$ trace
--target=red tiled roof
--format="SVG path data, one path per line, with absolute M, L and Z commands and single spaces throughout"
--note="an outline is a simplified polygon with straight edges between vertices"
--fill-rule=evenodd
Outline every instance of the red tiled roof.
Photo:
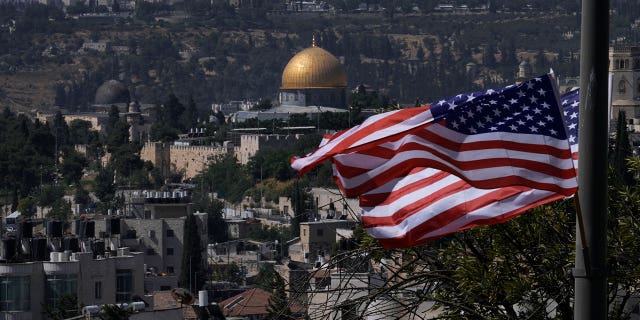
M 239 316 L 260 315 L 264 315 L 268 314 L 267 308 L 271 294 L 270 292 L 258 288 L 254 288 L 220 302 L 221 307 L 225 316 Z

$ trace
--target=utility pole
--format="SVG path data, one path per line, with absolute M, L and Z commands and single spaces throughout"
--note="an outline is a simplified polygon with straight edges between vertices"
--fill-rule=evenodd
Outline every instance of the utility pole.
M 581 214 L 576 227 L 576 250 L 574 275 L 575 287 L 574 320 L 598 320 L 607 318 L 607 278 L 608 270 L 606 261 L 607 251 L 607 171 L 608 133 L 608 64 L 609 0 L 582 0 L 580 82 L 579 168 L 578 180 L 580 185 L 578 195 Z

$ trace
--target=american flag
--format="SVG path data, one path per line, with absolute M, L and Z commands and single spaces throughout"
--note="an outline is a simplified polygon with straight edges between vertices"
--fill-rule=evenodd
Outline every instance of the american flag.
M 553 191 L 567 196 L 573 195 L 577 189 L 576 175 L 560 106 L 550 77 L 544 76 L 517 85 L 457 96 L 432 104 L 428 109 L 434 120 L 415 129 L 377 142 L 337 152 L 331 156 L 335 169 L 340 173 L 335 179 L 347 197 L 355 197 L 384 184 L 394 178 L 408 174 L 414 167 L 430 167 L 453 173 L 478 188 L 488 189 L 511 186 L 524 186 L 536 189 Z M 346 132 L 336 139 L 344 139 L 350 132 Z M 333 144 L 333 140 L 324 146 Z
M 572 156 L 574 160 L 574 167 L 578 169 L 578 144 L 579 100 L 579 89 L 574 89 L 562 95 L 561 99 L 568 138 L 571 148 Z
M 414 246 L 448 234 L 476 226 L 502 223 L 531 208 L 565 197 L 557 192 L 534 189 L 527 187 L 505 187 L 493 189 L 481 189 L 472 187 L 469 183 L 450 173 L 431 168 L 414 167 L 404 176 L 393 176 L 389 173 L 375 176 L 387 178 L 379 187 L 371 188 L 371 184 L 365 184 L 364 192 L 360 194 L 360 204 L 362 211 L 362 223 L 371 235 L 378 239 L 383 246 L 388 248 Z M 360 153 L 355 153 L 335 156 L 334 175 L 339 184 L 344 179 L 336 163 L 345 162 L 355 165 L 360 164 L 363 175 L 366 171 L 364 164 L 371 170 L 388 166 L 389 159 L 393 157 L 393 152 L 385 152 L 384 144 L 363 157 Z M 568 136 L 577 166 L 578 142 L 577 138 L 578 90 L 563 95 L 562 99 Z
M 301 158 L 292 158 L 292 166 L 302 173 L 326 159 L 331 159 L 334 165 L 334 178 L 345 194 L 351 197 L 360 196 L 363 226 L 386 247 L 402 247 L 415 245 L 457 231 L 476 226 L 503 222 L 531 208 L 575 193 L 577 185 L 572 155 L 577 159 L 577 91 L 564 96 L 566 128 L 551 78 L 543 76 L 516 85 L 456 96 L 425 107 L 408 109 L 371 117 L 361 125 L 339 133 L 324 142 L 316 151 Z

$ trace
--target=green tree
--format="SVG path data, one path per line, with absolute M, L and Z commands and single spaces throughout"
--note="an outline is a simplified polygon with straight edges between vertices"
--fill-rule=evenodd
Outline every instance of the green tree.
M 266 319 L 274 320 L 279 319 L 294 319 L 290 310 L 285 289 L 285 283 L 283 278 L 278 274 L 274 272 L 272 283 L 272 294 L 270 298 L 268 303 L 267 310 L 269 313 Z
M 34 215 L 36 212 L 36 201 L 30 197 L 26 197 L 28 198 L 23 198 L 19 199 L 18 204 L 17 210 L 21 212 L 22 216 L 26 217 L 30 217 Z
M 55 185 L 43 185 L 40 189 L 36 197 L 36 201 L 39 206 L 46 207 L 52 206 L 53 204 L 64 196 L 64 187 Z
M 47 213 L 47 217 L 56 219 L 65 222 L 69 221 L 72 214 L 71 205 L 69 202 L 61 198 L 55 201 L 51 207 L 51 210 Z
M 100 313 L 98 315 L 99 318 L 103 320 L 128 320 L 133 313 L 133 310 L 126 308 L 122 306 L 111 304 L 106 304 L 101 307 Z
M 64 180 L 65 184 L 78 184 L 83 174 L 83 169 L 87 166 L 87 162 L 84 156 L 83 156 L 78 152 L 71 148 L 67 148 L 61 166 L 61 173 Z
M 193 214 L 189 214 L 186 218 L 184 226 L 183 253 L 182 255 L 181 270 L 178 281 L 178 285 L 183 288 L 187 289 L 191 292 L 197 292 L 202 287 L 206 280 L 206 276 L 204 270 L 202 258 L 203 249 L 196 218 Z
M 72 318 L 78 316 L 82 314 L 82 309 L 83 305 L 79 302 L 77 296 L 73 294 L 68 294 L 60 297 L 55 306 L 44 304 L 44 313 L 48 319 L 57 320 L 62 320 Z
M 116 187 L 114 183 L 114 174 L 111 169 L 107 168 L 100 167 L 94 181 L 94 192 L 100 201 L 107 203 L 113 201 L 115 195 Z

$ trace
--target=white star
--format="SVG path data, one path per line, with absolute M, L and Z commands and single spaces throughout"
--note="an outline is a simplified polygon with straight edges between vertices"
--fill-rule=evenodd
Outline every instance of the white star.
M 451 124 L 452 127 L 456 129 L 460 128 L 459 127 L 459 123 L 457 121 L 453 121 Z
M 473 134 L 477 133 L 477 130 L 475 128 L 471 127 L 470 129 L 469 127 L 469 132 L 471 132 Z
M 533 120 L 533 116 L 529 115 L 525 115 L 525 117 L 528 121 L 532 121 Z
M 545 122 L 544 122 L 540 120 L 540 122 L 539 120 L 537 124 L 541 127 L 544 127 L 545 126 Z
M 578 117 L 578 114 L 575 112 L 573 112 L 570 116 L 571 119 L 574 119 Z
M 492 120 L 491 116 L 487 115 L 484 117 L 486 122 L 492 122 L 493 118 Z
M 568 125 L 568 128 L 571 130 L 575 129 L 577 125 L 577 123 L 572 123 Z
M 497 127 L 493 126 L 489 128 L 491 131 L 496 131 L 499 129 Z
M 522 111 L 527 111 L 531 108 L 529 106 L 525 105 L 522 106 Z
M 553 129 L 550 129 L 550 131 L 551 135 L 555 135 L 553 136 L 557 135 L 557 131 Z
M 477 105 L 476 107 L 476 111 L 481 112 L 482 110 L 482 105 Z
M 449 104 L 449 108 L 447 109 L 451 110 L 454 110 L 457 106 L 454 102 L 450 102 Z
M 543 101 L 542 106 L 544 109 L 549 109 L 550 105 L 546 102 L 544 102 Z
M 553 121 L 554 118 L 552 116 L 548 115 L 545 116 L 545 117 L 549 122 Z
M 494 109 L 493 112 L 495 116 L 499 116 L 501 115 L 501 111 L 498 109 Z
M 465 124 L 467 119 L 462 115 L 461 115 L 459 119 L 461 123 Z
M 495 100 L 491 100 L 488 102 L 492 105 L 498 104 L 497 103 L 497 101 Z
M 513 98 L 509 100 L 509 103 L 514 104 L 515 104 L 519 101 L 518 100 Z
M 473 101 L 476 97 L 473 96 L 473 94 L 471 94 L 467 96 L 467 101 L 465 102 L 468 102 Z
M 486 92 L 487 96 L 488 95 L 495 93 L 496 92 L 492 89 L 488 89 Z
M 542 96 L 543 96 L 547 93 L 546 92 L 544 89 L 540 88 L 537 92 Z
M 520 89 L 517 93 L 518 97 L 520 98 L 525 96 L 526 94 L 521 90 Z
M 483 125 L 482 121 L 477 121 L 476 124 L 478 127 L 478 128 L 482 128 L 484 127 L 484 123 Z
M 579 106 L 579 102 L 577 101 L 574 102 L 570 105 L 573 107 L 578 107 Z
M 441 105 L 445 103 L 447 101 L 443 100 L 440 100 L 437 104 L 437 105 Z
M 509 126 L 510 129 L 514 131 L 517 131 L 517 127 L 516 126 L 512 124 L 512 125 Z
M 536 114 L 540 114 L 542 111 L 536 107 L 536 108 L 533 109 L 534 113 Z
M 538 77 L 533 79 L 537 82 L 541 82 L 542 80 L 542 79 Z
M 532 96 L 528 99 L 533 103 L 535 103 L 538 99 L 537 97 L 533 96 Z
M 468 110 L 467 112 L 467 116 L 470 118 L 473 118 L 475 114 L 472 110 Z
M 497 123 L 500 127 L 501 126 L 505 124 L 505 122 L 503 121 L 501 121 Z
M 538 128 L 534 126 L 530 126 L 529 128 L 531 131 L 532 132 L 538 132 Z
M 527 89 L 533 89 L 534 85 L 532 82 L 527 82 L 526 85 L 527 85 Z
M 571 135 L 569 137 L 569 141 L 570 143 L 574 143 L 575 141 L 575 136 Z
M 519 125 L 523 125 L 526 123 L 524 121 L 520 120 L 516 121 L 518 124 Z

